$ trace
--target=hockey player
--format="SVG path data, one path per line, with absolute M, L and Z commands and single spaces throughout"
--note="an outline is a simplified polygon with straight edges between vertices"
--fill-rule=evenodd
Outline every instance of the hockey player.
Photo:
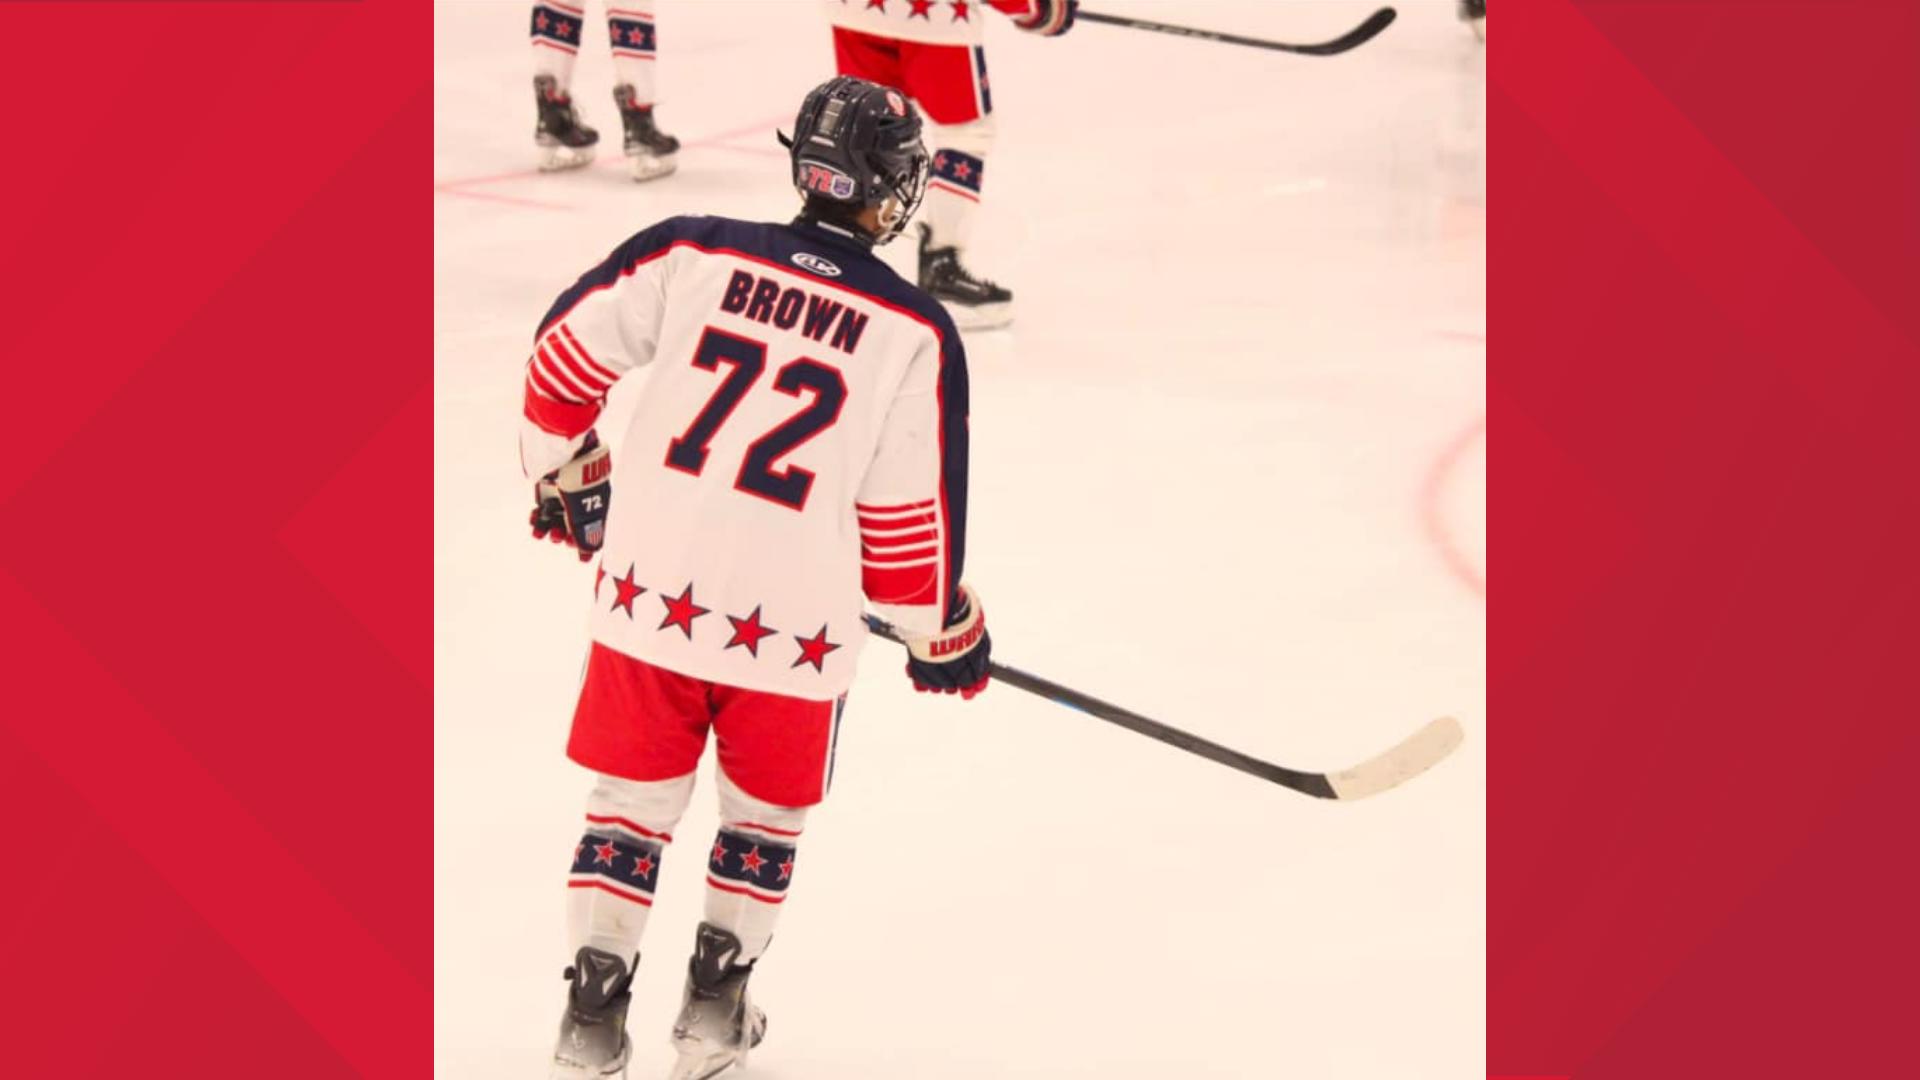
M 765 1032 L 765 1016 L 747 997 L 748 976 L 769 942 L 790 883 L 807 810 L 827 792 L 843 699 L 864 639 L 863 600 L 900 627 L 910 640 L 907 672 L 917 689 L 972 696 L 985 686 L 990 645 L 979 600 L 961 581 L 967 503 L 968 383 L 963 342 L 944 309 L 871 253 L 903 230 L 924 196 L 930 160 L 916 112 L 899 92 L 843 76 L 812 90 L 796 118 L 789 159 L 804 208 L 792 224 L 757 224 L 712 217 L 672 217 L 633 236 L 559 297 L 541 322 L 526 372 L 521 459 L 536 483 L 532 530 L 596 557 L 590 647 L 567 753 L 598 774 L 570 872 L 568 998 L 553 1062 L 554 1078 L 622 1076 L 631 1051 L 623 1020 L 664 850 L 688 802 L 709 729 L 716 736 L 721 827 L 705 856 L 705 906 L 673 1035 L 677 1080 L 708 1077 L 743 1059 Z M 624 374 L 649 364 L 654 370 L 613 457 L 594 432 L 608 388 Z
M 544 171 L 582 167 L 593 160 L 599 132 L 581 122 L 570 95 L 571 72 L 581 41 L 586 9 L 564 0 L 541 0 L 533 6 L 530 35 L 534 55 L 537 120 L 536 143 L 541 152 L 539 167 Z M 624 151 L 636 182 L 652 179 L 674 172 L 679 140 L 660 131 L 654 120 L 654 66 L 658 42 L 653 15 L 633 7 L 607 7 L 607 20 L 616 81 L 614 96 L 624 130 Z
M 1017 28 L 1052 37 L 1071 29 L 1079 0 L 823 0 L 832 23 L 838 72 L 895 87 L 916 101 L 935 124 L 933 165 L 926 210 L 919 226 L 919 285 L 946 305 L 960 327 L 971 329 L 1003 326 L 1012 320 L 1012 292 L 969 271 L 963 261 L 973 216 L 980 203 L 985 159 L 994 138 L 991 95 L 982 45 L 986 6 L 1012 17 Z

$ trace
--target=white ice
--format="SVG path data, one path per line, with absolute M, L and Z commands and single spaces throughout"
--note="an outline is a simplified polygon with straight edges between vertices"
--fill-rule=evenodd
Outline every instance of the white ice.
M 993 15 L 987 48 L 1000 133 L 972 263 L 1019 294 L 1014 327 L 971 336 L 973 485 L 967 573 L 984 597 L 999 658 L 1280 763 L 1331 770 L 1361 760 L 1442 713 L 1464 721 L 1468 744 L 1434 772 L 1366 803 L 1314 802 L 1004 686 L 967 705 L 912 694 L 893 650 L 875 641 L 850 699 L 833 794 L 811 819 L 783 925 L 754 982 L 771 1031 L 742 1080 L 1029 1077 L 1476 1080 L 1484 1075 L 1484 53 L 1444 0 L 1401 0 L 1398 24 L 1349 56 L 1317 60 L 1088 24 L 1059 40 L 1033 39 Z M 541 1079 L 562 999 L 564 873 L 589 781 L 561 752 L 581 659 L 590 570 L 528 536 L 514 445 L 525 346 L 552 296 L 629 233 L 675 212 L 786 219 L 796 205 L 772 131 L 831 68 L 830 38 L 814 4 L 659 0 L 661 123 L 686 142 L 678 175 L 642 186 L 624 177 L 598 8 L 576 73 L 576 99 L 605 138 L 601 163 L 577 174 L 534 176 L 526 2 L 441 3 L 436 16 L 436 1074 L 447 1080 Z M 705 781 L 666 863 L 634 996 L 635 1079 L 659 1076 L 702 892 L 701 854 L 716 818 Z M 1095 3 L 1091 7 L 1288 41 L 1330 38 L 1362 19 L 1376 1 Z

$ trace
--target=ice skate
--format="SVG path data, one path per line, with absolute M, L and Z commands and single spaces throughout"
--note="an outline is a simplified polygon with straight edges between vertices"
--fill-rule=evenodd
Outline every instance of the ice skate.
M 944 305 L 959 329 L 986 329 L 1004 326 L 1012 321 L 1012 293 L 990 281 L 974 276 L 961 265 L 957 247 L 931 247 L 931 228 L 920 223 L 919 270 L 919 286 Z
M 557 82 L 552 75 L 539 75 L 534 78 L 537 113 L 536 143 L 540 151 L 539 167 L 540 171 L 553 171 L 583 167 L 593 160 L 599 136 L 596 130 L 581 123 L 569 95 L 559 91 Z
M 1485 41 L 1486 0 L 1459 0 L 1458 9 L 1460 19 L 1468 24 L 1480 40 Z
M 740 954 L 741 943 L 735 935 L 703 921 L 698 932 L 695 954 L 690 962 L 683 1006 L 673 1029 L 672 1042 L 678 1057 L 669 1080 L 708 1080 L 734 1065 L 746 1065 L 749 1051 L 762 1041 L 767 1023 L 764 1013 L 752 1004 L 746 990 L 752 964 L 736 966 L 732 960 Z
M 549 1080 L 625 1080 L 632 1047 L 625 1030 L 633 970 L 620 956 L 590 947 L 582 947 L 565 975 L 569 981 L 568 1004 L 561 1022 Z
M 644 181 L 664 176 L 673 172 L 677 166 L 678 139 L 659 130 L 655 123 L 652 105 L 639 105 L 632 86 L 622 85 L 614 88 L 614 95 L 624 127 L 624 152 L 629 159 L 631 174 L 636 181 Z

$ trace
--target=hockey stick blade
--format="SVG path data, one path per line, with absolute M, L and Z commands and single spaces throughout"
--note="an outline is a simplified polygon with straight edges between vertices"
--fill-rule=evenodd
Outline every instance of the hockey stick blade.
M 1316 798 L 1350 801 L 1383 792 L 1431 768 L 1461 744 L 1464 736 L 1458 722 L 1449 717 L 1433 721 L 1395 747 L 1355 767 L 1331 774 L 1298 770 L 1268 762 L 1019 669 L 992 661 L 988 670 L 993 679 L 1214 762 Z M 874 615 L 864 617 L 871 631 L 888 641 L 905 644 L 895 627 Z
M 1368 797 L 1397 786 L 1431 768 L 1449 755 L 1464 742 L 1464 732 L 1458 721 L 1451 717 L 1442 717 L 1431 722 L 1396 746 L 1357 766 L 1327 776 L 1334 798 L 1350 801 Z
M 1152 31 L 1205 40 L 1312 56 L 1329 56 L 1343 53 L 1369 41 L 1393 23 L 1397 17 L 1397 11 L 1390 6 L 1375 11 L 1363 22 L 1342 36 L 1325 42 L 1305 44 L 1294 44 L 1264 40 L 1225 33 L 1085 10 L 1078 11 L 1076 18 L 1083 21 Z

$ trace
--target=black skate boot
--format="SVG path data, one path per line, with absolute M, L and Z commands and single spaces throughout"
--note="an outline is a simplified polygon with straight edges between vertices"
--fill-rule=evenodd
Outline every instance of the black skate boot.
M 1471 27 L 1479 39 L 1485 40 L 1486 0 L 1459 0 L 1458 8 L 1460 19 Z
M 570 983 L 567 1008 L 562 1020 L 553 1059 L 550 1080 L 624 1080 L 632 1046 L 624 1030 L 634 969 L 616 955 L 590 947 L 580 948 L 574 965 L 564 972 Z
M 582 167 L 592 162 L 599 137 L 596 130 L 581 123 L 569 95 L 560 92 L 552 75 L 538 75 L 534 80 L 538 118 L 536 132 L 536 144 L 541 149 L 540 171 L 551 171 Z
M 660 131 L 654 121 L 652 105 L 638 105 L 633 87 L 626 85 L 615 86 L 614 95 L 624 127 L 624 152 L 629 159 L 633 178 L 637 181 L 645 181 L 667 175 L 675 170 L 679 139 Z
M 694 955 L 690 962 L 683 1006 L 673 1029 L 672 1040 L 678 1058 L 669 1080 L 707 1080 L 735 1064 L 745 1066 L 749 1051 L 762 1041 L 767 1023 L 764 1013 L 752 1004 L 746 989 L 753 964 L 737 965 L 732 961 L 741 953 L 741 941 L 730 932 L 704 922 L 699 927 Z
M 987 329 L 1006 325 L 1012 321 L 1012 293 L 990 281 L 976 277 L 961 265 L 957 247 L 931 247 L 931 229 L 924 223 L 917 226 L 920 232 L 919 253 L 919 286 L 944 305 L 960 329 Z

